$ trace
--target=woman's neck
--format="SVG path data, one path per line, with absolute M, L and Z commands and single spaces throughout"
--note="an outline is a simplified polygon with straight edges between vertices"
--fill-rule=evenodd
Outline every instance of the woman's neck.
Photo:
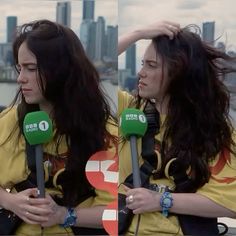
M 165 115 L 163 114 L 167 114 L 168 110 L 169 97 L 166 96 L 164 99 L 160 100 L 157 100 L 156 98 L 156 105 L 155 103 L 156 109 L 160 112 L 158 113 Z
M 49 103 L 42 103 L 40 104 L 39 105 L 40 110 L 46 112 L 52 120 L 53 112 L 53 106 Z

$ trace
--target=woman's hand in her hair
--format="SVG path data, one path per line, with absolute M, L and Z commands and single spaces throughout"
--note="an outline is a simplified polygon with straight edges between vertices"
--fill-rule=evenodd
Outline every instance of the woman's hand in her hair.
M 180 24 L 174 22 L 168 21 L 159 21 L 142 28 L 138 30 L 140 39 L 151 39 L 158 36 L 162 35 L 166 35 L 171 39 L 172 39 L 179 33 L 180 29 Z
M 51 213 L 51 211 L 48 206 L 49 206 L 49 200 L 45 198 L 37 198 L 38 193 L 36 188 L 32 188 L 16 193 L 9 193 L 6 208 L 7 209 L 13 212 L 18 216 L 25 222 L 29 224 L 40 224 L 43 222 L 47 221 L 49 216 Z
M 151 39 L 160 35 L 166 35 L 171 39 L 172 39 L 177 35 L 180 30 L 180 25 L 177 23 L 172 22 L 168 21 L 161 21 L 146 26 L 146 27 L 141 28 L 123 35 L 119 37 L 118 42 L 118 55 L 119 55 L 125 51 L 129 46 L 139 40 L 144 39 Z
M 131 189 L 127 187 L 124 187 L 124 188 L 126 192 L 126 204 L 129 209 L 133 210 L 133 213 L 136 214 L 140 214 L 145 212 L 149 212 L 160 211 L 160 194 L 154 191 L 144 188 L 137 188 Z

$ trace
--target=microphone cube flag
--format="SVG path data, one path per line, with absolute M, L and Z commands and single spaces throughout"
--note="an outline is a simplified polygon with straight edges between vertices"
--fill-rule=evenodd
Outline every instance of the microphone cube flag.
M 30 145 L 36 145 L 46 143 L 50 141 L 53 135 L 52 126 L 52 122 L 49 117 L 47 113 L 43 111 L 35 111 L 37 112 L 33 112 L 26 114 L 23 124 L 23 131 L 26 139 Z
M 120 118 L 120 128 L 122 136 L 128 139 L 129 139 L 130 136 L 143 137 L 147 129 L 147 120 L 145 114 L 141 111 L 137 109 L 132 108 L 128 108 L 123 111 Z

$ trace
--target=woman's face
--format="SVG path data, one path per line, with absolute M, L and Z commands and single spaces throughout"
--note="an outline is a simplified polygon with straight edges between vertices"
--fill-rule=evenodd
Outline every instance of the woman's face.
M 165 94 L 165 93 L 168 83 L 167 69 L 166 65 L 162 66 L 162 61 L 160 57 L 159 57 L 153 44 L 152 42 L 147 48 L 144 55 L 143 60 L 142 67 L 139 73 L 138 72 L 139 77 L 139 81 L 138 85 L 139 91 L 139 96 L 143 98 L 150 99 L 156 99 L 157 101 L 161 101 Z
M 37 61 L 35 55 L 28 49 L 27 44 L 23 42 L 20 47 L 18 53 L 18 63 L 17 67 L 19 72 L 19 77 L 18 75 L 17 81 L 21 87 L 22 93 L 25 99 L 26 103 L 31 104 L 39 104 L 39 105 L 46 102 L 45 98 L 43 96 L 42 91 L 39 85 L 38 79 L 37 79 L 39 75 L 38 72 Z

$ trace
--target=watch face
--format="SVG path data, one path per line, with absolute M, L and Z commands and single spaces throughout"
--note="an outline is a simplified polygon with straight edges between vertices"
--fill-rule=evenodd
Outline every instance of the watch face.
M 65 216 L 65 220 L 64 223 L 59 226 L 61 226 L 65 228 L 68 227 L 75 226 L 76 224 L 77 216 L 75 210 L 72 208 L 68 208 L 68 212 L 66 218 Z
M 163 202 L 165 204 L 163 205 L 170 206 L 171 204 L 171 199 L 167 198 L 165 198 Z
M 76 214 L 74 210 L 69 209 L 68 212 L 68 216 L 67 216 L 65 224 L 69 226 L 74 226 L 76 223 L 76 218 L 77 220 Z
M 73 226 L 75 224 L 75 220 L 76 220 L 73 216 L 69 216 L 67 219 L 68 224 L 71 226 Z
M 171 208 L 173 205 L 173 199 L 171 195 L 172 194 L 168 192 L 164 192 L 162 196 L 161 197 L 160 201 L 160 205 L 162 208 L 162 214 L 166 217 L 168 216 L 168 212 L 169 208 Z

